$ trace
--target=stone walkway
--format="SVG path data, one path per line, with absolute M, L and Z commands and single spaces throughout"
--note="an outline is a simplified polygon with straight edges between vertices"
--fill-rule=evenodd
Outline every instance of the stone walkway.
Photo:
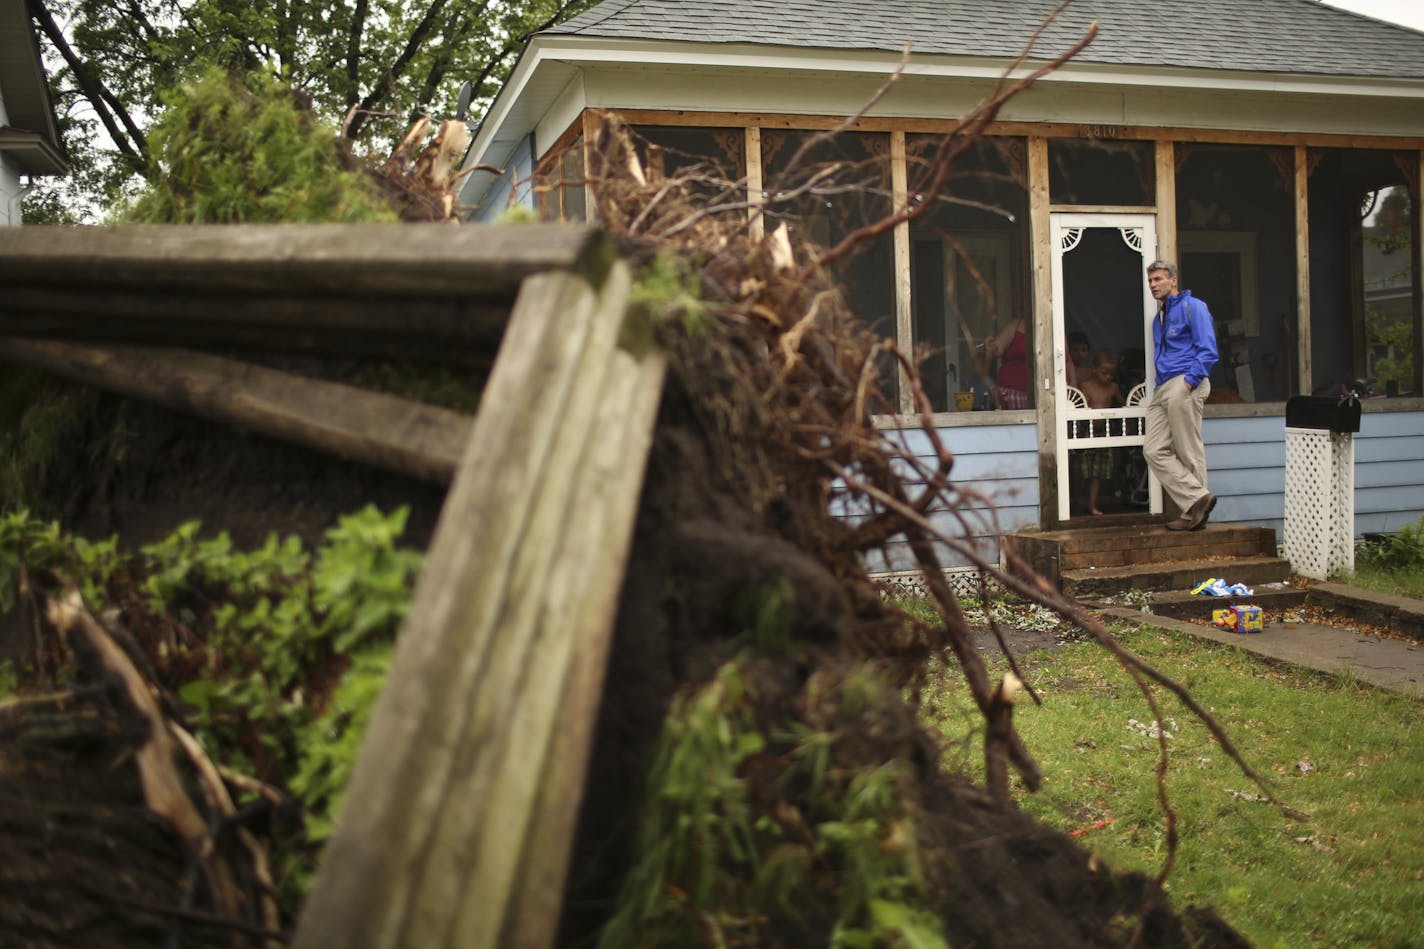
M 1358 630 L 1307 623 L 1289 629 L 1277 623 L 1268 625 L 1260 633 L 1238 634 L 1214 627 L 1147 613 L 1124 607 L 1107 607 L 1098 610 L 1105 616 L 1143 625 L 1151 625 L 1237 646 L 1262 656 L 1331 674 L 1346 674 L 1376 686 L 1424 698 L 1424 640 L 1406 640 L 1381 637 Z M 1329 584 L 1332 595 L 1347 590 L 1349 596 L 1395 609 L 1416 610 L 1424 616 L 1424 602 L 1378 594 L 1337 584 Z

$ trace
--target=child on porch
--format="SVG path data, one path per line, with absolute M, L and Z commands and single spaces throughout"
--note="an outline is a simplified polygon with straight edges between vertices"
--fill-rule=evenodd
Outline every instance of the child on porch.
M 1094 356 L 1090 373 L 1079 380 L 1078 387 L 1083 394 L 1088 407 L 1094 409 L 1114 408 L 1123 405 L 1121 391 L 1116 379 L 1118 364 L 1116 353 L 1103 349 Z M 1116 451 L 1110 447 L 1079 450 L 1073 454 L 1078 476 L 1088 483 L 1088 506 L 1091 514 L 1100 516 L 1103 512 L 1098 508 L 1098 499 L 1102 480 L 1113 476 L 1116 463 Z M 1107 427 L 1103 420 L 1094 423 L 1093 432 L 1095 436 L 1106 434 Z

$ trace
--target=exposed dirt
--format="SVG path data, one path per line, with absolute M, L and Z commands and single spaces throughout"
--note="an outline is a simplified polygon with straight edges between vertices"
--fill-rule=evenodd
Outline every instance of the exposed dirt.
M 749 511 L 725 484 L 692 412 L 674 396 L 663 413 L 637 528 L 569 890 L 563 944 L 584 946 L 596 931 L 628 865 L 650 754 L 669 703 L 678 689 L 707 681 L 719 664 L 747 645 L 731 608 L 741 594 L 783 577 L 795 591 L 794 651 L 759 666 L 763 705 L 793 708 L 812 673 L 842 675 L 863 661 L 866 642 L 894 643 L 903 626 L 864 582 L 848 583 L 767 525 L 776 515 Z M 147 814 L 127 755 L 142 734 L 103 701 L 86 710 L 65 708 L 0 721 L 0 785 L 6 803 L 0 836 L 7 859 L 1 874 L 0 921 L 21 945 L 193 945 L 211 937 L 199 912 L 186 912 L 194 873 L 172 836 Z M 981 789 L 940 771 L 937 745 L 908 704 L 866 712 L 863 733 L 880 739 L 847 744 L 842 766 L 872 768 L 899 754 L 916 762 L 913 809 L 936 904 L 953 945 L 1092 946 L 1127 944 L 1131 920 L 1147 905 L 1142 945 L 1241 945 L 1239 937 L 1207 910 L 1178 915 L 1151 897 L 1147 880 L 1098 867 L 1074 841 L 990 800 Z M 258 544 L 271 530 L 315 541 L 340 515 L 368 503 L 412 505 L 410 539 L 422 545 L 433 529 L 444 490 L 145 406 L 124 409 L 131 440 L 123 463 L 97 472 L 78 464 L 57 476 L 69 526 L 96 537 L 118 533 L 126 547 L 150 542 L 190 519 L 201 518 L 208 533 L 227 529 L 240 544 Z M 767 945 L 813 945 L 825 940 L 834 906 L 813 907 L 799 928 L 766 931 Z M 771 755 L 754 778 L 754 797 L 793 808 L 801 802 L 776 780 L 780 767 Z M 1054 647 L 1059 634 L 1009 629 L 1009 638 L 1021 651 Z M 996 649 L 987 630 L 978 630 L 980 648 Z
M 59 455 L 45 486 L 48 504 L 65 528 L 96 540 L 117 534 L 129 550 L 157 540 L 188 520 L 202 521 L 204 536 L 227 530 L 238 546 L 257 546 L 271 533 L 300 536 L 307 545 L 318 541 L 340 516 L 372 503 L 386 511 L 403 504 L 412 508 L 405 539 L 422 548 L 428 541 L 444 496 L 444 486 L 428 484 L 244 431 L 140 403 L 110 397 L 103 400 L 73 451 Z M 113 452 L 97 449 L 117 436 L 120 448 Z
M 679 689 L 707 681 L 718 666 L 749 646 L 728 606 L 774 577 L 787 577 L 802 608 L 795 615 L 790 654 L 757 664 L 758 705 L 808 719 L 806 690 L 861 667 L 867 627 L 899 623 L 858 580 L 840 577 L 774 532 L 736 501 L 737 492 L 718 482 L 713 450 L 675 395 L 664 407 L 637 526 L 566 903 L 561 945 L 588 946 L 614 902 L 634 854 L 630 851 L 644 803 L 650 758 L 669 702 Z M 933 901 L 952 946 L 1124 946 L 1133 940 L 1133 920 L 1147 907 L 1139 939 L 1146 946 L 1245 946 L 1246 942 L 1211 911 L 1193 907 L 1180 915 L 1154 896 L 1145 877 L 1113 874 L 1068 837 L 990 799 L 983 789 L 941 770 L 938 738 L 925 729 L 911 703 L 867 707 L 857 720 L 864 739 L 837 745 L 835 768 L 872 770 L 898 758 L 914 762 L 914 783 L 906 792 Z M 759 811 L 788 822 L 813 809 L 792 784 L 789 745 L 774 743 L 745 774 Z M 808 901 L 797 916 L 768 919 L 748 944 L 791 946 L 825 945 L 836 907 Z M 1063 633 L 1004 629 L 1013 648 L 1027 652 L 1057 647 Z M 999 649 L 987 628 L 973 637 L 981 650 Z

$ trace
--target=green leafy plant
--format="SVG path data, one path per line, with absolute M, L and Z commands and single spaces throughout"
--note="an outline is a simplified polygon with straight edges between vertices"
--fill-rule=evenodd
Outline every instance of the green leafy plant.
M 1416 568 L 1424 565 L 1424 516 L 1417 521 L 1404 527 L 1392 534 L 1382 534 L 1361 543 L 1356 552 L 1358 561 L 1369 566 L 1386 569 Z
M 72 536 L 22 510 L 0 517 L 0 608 L 12 604 L 20 571 L 28 572 L 33 587 L 53 592 L 75 584 L 93 612 L 118 608 L 124 623 L 146 652 L 164 687 L 174 692 L 186 707 L 187 722 L 210 757 L 228 769 L 253 776 L 288 793 L 300 805 L 304 829 L 280 858 L 282 896 L 294 906 L 311 880 L 316 846 L 329 835 L 365 729 L 388 669 L 394 636 L 405 616 L 423 554 L 397 546 L 409 513 L 403 508 L 388 515 L 371 506 L 339 520 L 316 551 L 307 551 L 296 537 L 271 537 L 255 550 L 238 550 L 225 532 L 205 538 L 195 521 L 133 554 L 122 555 L 113 539 L 95 542 Z M 140 597 L 121 595 L 136 584 Z
M 146 190 L 120 216 L 136 222 L 186 223 L 395 221 L 396 215 L 355 162 L 349 159 L 336 129 L 320 123 L 294 90 L 262 71 L 236 77 L 210 65 L 166 95 L 166 108 L 149 137 L 155 168 Z
M 776 722 L 762 721 L 757 688 L 758 661 L 745 656 L 723 665 L 710 683 L 679 696 L 666 716 L 635 846 L 637 858 L 599 945 L 775 944 L 806 926 L 829 925 L 823 943 L 839 947 L 907 945 L 941 949 L 943 924 L 928 904 L 914 821 L 911 767 L 895 742 L 874 745 L 870 766 L 854 765 L 846 749 L 868 750 L 861 733 L 868 721 L 879 721 L 900 697 L 871 666 L 856 668 L 843 678 L 808 683 L 805 714 Z M 801 804 L 771 805 L 767 799 L 793 790 Z

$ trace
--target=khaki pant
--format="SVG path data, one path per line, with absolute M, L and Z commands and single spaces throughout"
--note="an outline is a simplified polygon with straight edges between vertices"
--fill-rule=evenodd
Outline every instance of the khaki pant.
M 1146 409 L 1145 459 L 1158 479 L 1163 489 L 1183 513 L 1207 492 L 1207 464 L 1201 429 L 1204 403 L 1210 392 L 1210 382 L 1204 379 L 1190 392 L 1182 376 L 1175 376 L 1155 389 Z

